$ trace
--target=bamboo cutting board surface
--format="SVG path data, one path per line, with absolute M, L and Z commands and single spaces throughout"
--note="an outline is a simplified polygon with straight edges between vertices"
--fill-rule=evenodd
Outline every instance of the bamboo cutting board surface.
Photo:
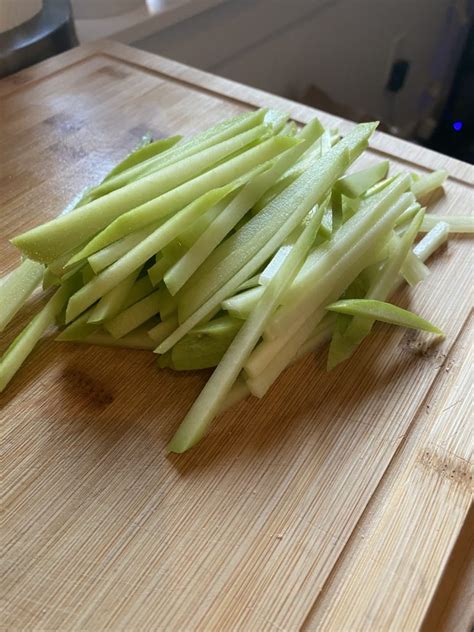
M 380 325 L 353 360 L 326 375 L 324 352 L 307 358 L 286 371 L 265 399 L 243 402 L 218 420 L 208 439 L 184 456 L 166 456 L 164 447 L 206 378 L 156 370 L 150 353 L 43 342 L 1 398 L 3 433 L 3 626 L 10 630 L 293 630 L 356 631 L 468 630 L 472 620 L 470 548 L 472 544 L 472 418 L 469 414 L 470 365 L 471 247 L 467 239 L 455 236 L 429 263 L 433 273 L 419 288 L 399 292 L 397 302 L 429 318 L 446 331 L 446 341 L 427 348 L 423 336 Z M 86 186 L 96 182 L 150 130 L 156 137 L 197 131 L 239 111 L 266 105 L 288 110 L 297 122 L 307 122 L 315 110 L 121 45 L 103 42 L 68 52 L 0 82 L 1 116 L 1 228 L 0 267 L 3 275 L 19 258 L 6 239 L 56 215 Z M 473 202 L 473 167 L 377 132 L 366 161 L 388 157 L 399 167 L 421 172 L 444 167 L 452 174 L 444 193 L 432 199 L 432 212 L 469 213 Z M 40 301 L 36 296 L 1 341 L 1 351 Z M 351 124 L 319 112 L 323 123 L 347 130 Z

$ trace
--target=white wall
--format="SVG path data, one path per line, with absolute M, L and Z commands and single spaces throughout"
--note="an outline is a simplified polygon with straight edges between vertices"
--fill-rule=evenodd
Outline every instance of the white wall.
M 139 42 L 136 46 L 272 92 L 295 98 L 301 97 L 311 83 L 316 84 L 334 99 L 402 127 L 410 128 L 423 115 L 420 104 L 432 89 L 433 60 L 440 41 L 445 41 L 446 53 L 438 63 L 438 71 L 444 72 L 441 66 L 450 58 L 452 67 L 462 43 L 459 33 L 460 13 L 451 8 L 451 32 L 446 27 L 447 10 L 455 4 L 453 0 L 294 0 L 232 0 L 227 3 Z M 410 59 L 411 66 L 404 89 L 393 100 L 384 90 L 392 60 L 398 56 Z

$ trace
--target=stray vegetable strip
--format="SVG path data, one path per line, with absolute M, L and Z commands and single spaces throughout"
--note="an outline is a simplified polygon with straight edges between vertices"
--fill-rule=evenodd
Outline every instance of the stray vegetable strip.
M 40 264 L 31 260 L 25 259 L 20 265 L 0 281 L 0 333 L 4 329 L 24 304 L 34 290 L 39 284 L 43 275 L 44 267 Z
M 336 302 L 326 307 L 327 310 L 350 315 L 371 318 L 379 321 L 404 327 L 423 330 L 437 335 L 444 336 L 444 332 L 428 321 L 409 311 L 389 303 L 370 299 L 351 299 Z

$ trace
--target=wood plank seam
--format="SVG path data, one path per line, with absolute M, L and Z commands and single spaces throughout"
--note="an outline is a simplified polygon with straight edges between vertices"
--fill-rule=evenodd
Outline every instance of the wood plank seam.
M 358 531 L 372 510 L 372 506 L 377 503 L 377 496 L 381 495 L 381 490 L 390 485 L 391 481 L 386 475 L 396 469 L 400 456 L 405 450 L 411 434 L 415 426 L 423 422 L 423 413 L 428 402 L 432 399 L 435 392 L 441 389 L 446 376 L 445 368 L 450 365 L 457 351 L 457 345 L 470 326 L 471 313 L 466 318 L 442 364 L 438 367 L 438 371 L 418 408 L 406 433 L 396 449 L 376 487 L 371 494 L 365 507 L 353 527 L 352 534 Z M 342 562 L 352 542 L 352 538 L 347 540 L 324 583 L 322 584 L 313 604 L 306 616 L 301 628 L 302 632 L 311 630 L 308 622 L 318 609 L 322 595 L 338 574 Z M 449 562 L 449 557 L 441 570 L 437 586 L 441 583 L 446 572 Z M 464 476 L 461 484 L 468 486 L 469 482 Z M 452 455 L 462 461 L 465 465 L 465 459 Z M 444 472 L 439 475 L 445 476 Z

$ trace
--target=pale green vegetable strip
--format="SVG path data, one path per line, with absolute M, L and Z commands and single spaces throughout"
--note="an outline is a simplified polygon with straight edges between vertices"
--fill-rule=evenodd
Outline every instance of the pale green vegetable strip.
M 299 346 L 295 352 L 292 345 L 281 349 L 276 356 L 274 363 L 269 364 L 262 372 L 254 376 L 248 376 L 246 380 L 247 385 L 251 394 L 260 398 L 264 396 L 270 387 L 278 377 L 283 369 L 310 353 L 315 351 L 329 340 L 331 336 L 335 321 L 335 314 L 326 314 L 316 326 L 308 330 L 308 334 L 303 343 Z
M 291 250 L 294 244 L 295 240 L 290 238 L 287 243 L 283 244 L 278 250 L 275 254 L 262 272 L 259 278 L 259 284 L 265 286 L 269 283 L 276 273 L 280 267 L 284 260 Z
M 312 284 L 303 295 L 305 301 L 299 304 L 292 305 L 284 311 L 282 321 L 278 321 L 270 329 L 271 323 L 266 328 L 264 340 L 254 351 L 247 363 L 245 369 L 252 376 L 260 374 L 269 366 L 267 386 L 270 386 L 274 378 L 270 379 L 271 375 L 278 375 L 284 369 L 324 315 L 324 305 L 335 300 L 371 262 L 373 255 L 373 244 L 379 242 L 383 234 L 388 232 L 396 218 L 410 203 L 411 194 L 404 194 L 392 205 L 363 237 L 355 236 L 356 240 L 345 254 L 337 259 L 335 264 L 329 267 L 325 273 L 320 275 L 316 283 Z M 380 208 L 376 209 L 380 214 Z
M 339 136 L 337 132 L 334 134 L 332 130 L 326 130 L 322 136 L 321 139 L 320 155 L 324 155 L 326 153 L 331 149 L 332 145 L 339 141 Z
M 130 250 L 138 244 L 161 225 L 155 223 L 125 237 L 100 250 L 88 257 L 88 262 L 95 274 L 97 274 L 126 254 Z
M 366 200 L 358 213 L 347 221 L 339 231 L 332 236 L 331 240 L 324 243 L 311 253 L 288 292 L 284 295 L 284 302 L 292 303 L 303 296 L 307 286 L 317 279 L 321 273 L 321 264 L 326 268 L 337 262 L 355 240 L 362 237 L 382 216 L 385 211 L 396 202 L 409 186 L 409 178 L 405 177 L 399 177 L 377 195 L 372 196 Z
M 397 247 L 393 256 L 389 258 L 383 267 L 381 272 L 373 282 L 367 293 L 366 298 L 373 299 L 385 300 L 392 285 L 402 267 L 404 262 L 411 252 L 411 248 L 417 235 L 424 216 L 424 211 L 420 210 L 414 218 L 406 231 L 401 238 L 397 238 Z
M 294 358 L 295 362 L 309 353 L 313 352 L 330 340 L 335 323 L 335 314 L 330 313 L 325 315 L 315 328 L 313 332 L 299 348 Z
M 395 237 L 397 246 L 393 254 L 386 262 L 371 284 L 366 294 L 365 299 L 385 301 L 389 295 L 393 286 L 397 279 L 401 268 L 411 250 L 412 245 L 418 233 L 425 212 L 419 211 L 404 234 L 401 238 Z M 333 368 L 337 364 L 351 356 L 357 347 L 370 332 L 375 320 L 360 317 L 352 318 L 342 335 L 336 335 L 331 343 L 328 356 L 328 369 Z
M 59 257 L 49 264 L 46 270 L 56 276 L 60 277 L 64 274 L 66 265 L 71 257 L 70 253 L 67 253 Z
M 342 202 L 342 196 L 340 192 L 334 187 L 331 194 L 331 209 L 332 213 L 331 222 L 331 231 L 334 232 L 338 230 L 343 223 Z
M 130 170 L 137 165 L 156 158 L 159 154 L 165 154 L 183 138 L 180 136 L 175 136 L 164 139 L 160 139 L 153 142 L 144 142 L 145 136 L 135 150 L 130 153 L 126 158 L 114 167 L 103 179 L 100 184 L 94 187 L 88 187 L 83 193 L 78 202 L 74 204 L 74 208 L 78 208 L 103 195 L 134 179 L 129 177 L 125 182 L 115 177 L 126 171 Z M 117 180 L 116 184 L 108 184 L 112 179 Z
M 418 242 L 413 251 L 416 256 L 423 262 L 433 254 L 441 245 L 447 241 L 449 234 L 449 225 L 442 221 L 434 226 L 423 238 L 420 242 Z
M 321 227 L 319 232 L 318 237 L 321 241 L 321 242 L 325 240 L 330 238 L 332 234 L 332 211 L 330 207 L 326 211 L 322 221 Z
M 55 339 L 59 341 L 76 341 L 80 339 L 84 339 L 99 328 L 99 324 L 88 322 L 91 315 L 95 307 L 92 307 L 72 322 L 64 329 L 60 333 Z
M 103 323 L 103 327 L 115 338 L 120 338 L 132 331 L 158 313 L 160 308 L 159 295 L 159 289 L 133 305 L 121 312 L 111 319 Z
M 187 249 L 181 242 L 180 244 L 178 237 L 162 248 L 161 253 L 165 259 L 169 261 L 170 265 L 173 265 L 183 256 Z
M 168 366 L 174 370 L 197 370 L 214 367 L 219 363 L 242 325 L 242 321 L 228 316 L 223 316 L 193 329 L 172 348 Z
M 259 352 L 250 363 L 251 355 L 244 368 L 249 377 L 248 384 L 252 393 L 262 397 L 285 368 L 294 361 L 300 348 L 311 336 L 326 314 L 323 307 L 306 316 L 302 323 L 298 323 L 298 329 L 289 331 L 285 336 L 269 341 L 263 341 L 255 350 L 253 355 Z M 253 379 L 258 377 L 258 390 L 254 390 Z
M 429 269 L 411 250 L 403 263 L 400 271 L 409 285 L 413 287 L 427 278 L 430 273 Z
M 312 144 L 311 148 L 305 152 L 303 156 L 297 160 L 294 166 L 289 169 L 283 175 L 261 198 L 254 206 L 252 210 L 254 214 L 259 212 L 266 206 L 278 195 L 304 173 L 312 164 L 316 160 L 329 151 L 334 144 L 340 139 L 336 136 L 332 136 L 330 130 L 325 130 L 321 136 L 316 142 Z
M 137 280 L 131 289 L 124 302 L 123 309 L 124 309 L 134 304 L 149 294 L 154 291 L 154 288 L 148 277 L 149 276 L 143 276 Z
M 259 284 L 259 280 L 260 276 L 259 274 L 252 276 L 240 285 L 237 289 L 238 292 L 255 287 Z
M 77 272 L 83 270 L 85 267 L 88 272 L 84 271 L 85 277 L 86 279 L 89 274 L 94 274 L 87 261 L 80 261 L 75 264 L 68 267 L 68 268 L 61 277 L 61 282 L 63 282 L 74 276 Z
M 207 129 L 186 141 L 180 143 L 165 153 L 127 170 L 115 178 L 108 180 L 100 189 L 96 188 L 95 193 L 104 194 L 128 184 L 133 181 L 140 179 L 152 173 L 175 164 L 215 145 L 228 140 L 261 124 L 265 115 L 265 110 L 261 110 L 223 121 L 211 128 Z
M 17 336 L 0 360 L 0 392 L 2 392 L 26 359 L 42 336 L 49 327 L 54 324 L 56 316 L 60 312 L 67 300 L 70 292 L 70 287 L 68 283 L 59 288 L 37 315 L 33 318 L 23 331 Z
M 426 331 L 437 335 L 444 336 L 443 332 L 431 323 L 412 312 L 382 301 L 365 299 L 350 299 L 348 300 L 342 300 L 327 306 L 326 309 L 334 312 L 356 316 L 361 316 L 378 320 L 386 323 L 408 328 L 416 329 Z
M 257 342 L 270 315 L 277 305 L 281 294 L 292 280 L 313 242 L 322 218 L 323 208 L 321 211 L 313 216 L 275 277 L 265 289 L 264 295 L 236 335 L 218 366 L 192 406 L 169 445 L 169 449 L 174 452 L 183 452 L 197 443 L 207 431 L 211 422 L 222 406 L 226 396 L 235 382 L 248 356 Z
M 421 208 L 420 204 L 416 203 L 408 208 L 405 212 L 401 214 L 397 221 L 395 225 L 396 227 L 401 226 L 409 221 L 411 221 Z
M 66 312 L 67 322 L 73 319 L 112 289 L 135 270 L 140 267 L 150 258 L 179 234 L 187 224 L 228 193 L 228 186 L 221 189 L 216 189 L 202 196 L 190 204 L 163 224 L 120 259 L 104 270 L 91 281 L 77 292 L 70 300 Z
M 153 286 L 157 286 L 162 280 L 166 270 L 170 267 L 171 263 L 165 256 L 160 256 L 157 260 L 149 269 L 148 267 L 147 273 Z
M 412 250 L 412 255 L 416 256 L 421 262 L 425 262 L 441 245 L 447 241 L 449 234 L 449 228 L 447 224 L 440 222 L 419 241 Z M 402 284 L 404 280 L 400 273 L 394 281 L 387 295 L 388 296 L 392 295 Z
M 363 170 L 343 176 L 336 181 L 333 188 L 331 197 L 332 217 L 332 231 L 336 231 L 347 218 L 343 211 L 343 195 L 351 199 L 359 198 L 378 182 L 386 177 L 389 167 L 388 161 L 383 161 Z M 351 215 L 353 215 L 356 209 L 352 209 Z
M 277 110 L 273 110 L 269 109 L 265 114 L 264 119 L 264 123 L 268 125 L 272 128 L 274 134 L 282 133 L 285 126 L 289 118 L 288 114 Z
M 335 183 L 334 188 L 340 193 L 350 198 L 355 198 L 359 197 L 365 193 L 378 182 L 386 178 L 389 167 L 389 161 L 383 161 L 363 170 L 343 176 Z
M 297 208 L 304 206 L 306 215 L 314 204 L 319 204 L 337 179 L 351 161 L 356 159 L 367 145 L 367 141 L 375 128 L 375 124 L 363 124 L 358 126 L 326 154 L 312 164 L 298 179 L 275 198 L 260 212 L 253 217 L 238 231 L 223 242 L 212 254 L 183 288 L 179 298 L 179 320 L 185 320 L 221 287 L 238 272 L 247 261 L 251 260 L 269 239 Z
M 219 290 L 188 318 L 162 343 L 158 346 L 155 352 L 163 354 L 196 325 L 200 323 L 219 308 L 222 301 L 231 296 L 244 281 L 261 267 L 285 240 L 301 223 L 307 213 L 307 206 L 303 204 L 296 208 L 282 227 L 267 241 L 253 258 L 249 261 L 226 283 Z M 344 154 L 339 159 L 344 160 Z
M 262 196 L 254 206 L 252 210 L 253 214 L 260 212 L 266 206 L 276 197 L 298 178 L 303 173 L 303 169 L 289 174 L 281 178 L 264 194 Z
M 178 238 L 181 243 L 188 248 L 192 246 L 195 242 L 222 211 L 228 206 L 230 202 L 239 192 L 238 190 L 232 192 L 225 198 L 211 208 L 203 215 L 194 222 L 182 233 L 180 234 Z
M 86 263 L 81 269 L 81 274 L 83 285 L 84 285 L 90 282 L 94 277 L 95 276 L 93 271 L 90 265 Z
M 294 121 L 289 121 L 291 122 L 286 123 L 282 130 L 281 129 L 281 134 L 285 135 L 292 136 L 296 135 L 298 131 L 298 127 Z
M 154 202 L 156 197 L 175 189 L 180 185 L 193 180 L 223 157 L 232 153 L 239 147 L 243 147 L 263 134 L 265 129 L 262 125 L 236 137 L 207 149 L 166 168 L 101 197 L 85 205 L 66 215 L 62 215 L 13 239 L 13 243 L 28 256 L 36 260 L 50 262 L 83 243 L 122 214 L 150 201 Z M 80 253 L 70 261 L 81 258 Z M 152 216 L 150 222 L 160 218 Z
M 171 295 L 165 285 L 160 288 L 160 317 L 162 321 L 167 319 L 176 314 L 177 308 L 177 302 L 175 298 L 171 296 Z
M 263 286 L 258 286 L 245 291 L 227 299 L 222 302 L 222 309 L 226 310 L 231 315 L 241 319 L 246 319 L 252 310 L 256 305 L 263 294 L 264 290 Z
M 131 153 L 107 174 L 102 183 L 108 182 L 117 175 L 122 173 L 143 162 L 156 157 L 161 154 L 160 159 L 164 157 L 164 153 L 173 147 L 184 138 L 181 136 L 177 135 L 175 136 L 157 140 L 143 145 Z
M 156 343 L 147 335 L 146 326 L 142 328 L 138 328 L 134 331 L 118 339 L 105 332 L 99 330 L 91 334 L 87 337 L 83 339 L 71 340 L 73 342 L 78 342 L 95 345 L 119 347 L 141 350 L 149 350 L 153 349 Z
M 438 170 L 426 175 L 425 174 L 411 184 L 411 189 L 416 198 L 419 199 L 436 189 L 442 186 L 448 177 L 448 173 L 443 170 Z
M 52 273 L 49 268 L 44 269 L 42 285 L 43 290 L 46 290 L 52 286 L 61 284 L 61 278 Z M 39 265 L 43 265 L 35 261 Z
M 232 386 L 230 390 L 220 408 L 218 414 L 222 414 L 231 408 L 250 396 L 250 392 L 248 386 L 244 380 L 239 378 Z
M 164 340 L 176 329 L 178 325 L 178 321 L 177 316 L 173 316 L 166 320 L 161 322 L 148 331 L 148 334 L 155 343 L 154 348 L 158 344 Z
M 92 312 L 87 322 L 94 323 L 100 323 L 105 320 L 110 319 L 119 313 L 123 308 L 124 303 L 132 288 L 136 280 L 140 270 L 138 269 L 116 285 L 112 290 L 102 297 L 94 307 Z
M 362 196 L 363 199 L 370 197 L 373 195 L 378 193 L 391 184 L 399 175 L 395 175 L 375 184 L 366 191 Z
M 330 241 L 322 243 L 308 258 L 288 292 L 283 297 L 284 305 L 276 313 L 266 331 L 266 336 L 272 338 L 277 337 L 297 326 L 314 304 L 315 300 L 322 302 L 331 290 L 331 285 L 348 275 L 346 288 L 365 266 L 360 267 L 357 257 L 367 260 L 376 250 L 376 246 L 392 227 L 395 220 L 412 202 L 412 194 L 402 194 L 409 184 L 408 177 L 400 177 L 379 194 L 368 199 L 365 208 L 350 219 L 332 237 Z
M 201 196 L 216 188 L 226 186 L 232 186 L 232 190 L 243 184 L 247 178 L 253 176 L 255 168 L 264 168 L 266 162 L 289 147 L 294 145 L 296 140 L 282 137 L 274 137 L 265 141 L 237 156 L 156 198 L 134 208 L 118 217 L 100 233 L 88 243 L 86 247 L 76 256 L 82 258 L 91 254 L 113 242 L 153 222 L 178 211 Z
M 444 243 L 447 241 L 449 234 L 449 228 L 447 224 L 443 222 L 439 222 L 417 243 L 413 249 L 411 254 L 423 263 Z M 388 295 L 389 296 L 395 292 L 399 288 L 403 281 L 402 275 L 399 275 L 395 281 Z
M 20 265 L 0 281 L 0 333 L 4 329 L 26 301 L 41 281 L 44 271 L 44 267 L 40 264 L 26 258 Z
M 467 233 L 469 234 L 474 233 L 474 216 L 458 216 L 452 215 L 442 216 L 426 213 L 420 231 L 426 232 L 432 229 L 437 223 L 442 222 L 446 223 L 449 227 L 449 231 L 452 233 Z
M 177 142 L 182 137 L 176 136 L 164 140 L 160 140 L 139 148 L 130 154 L 106 176 L 103 181 L 107 180 L 115 173 L 122 171 L 126 166 L 132 163 L 137 163 L 142 161 L 144 156 L 148 154 L 152 150 L 157 153 L 160 149 L 163 151 Z M 70 259 L 76 252 L 67 252 L 49 264 L 47 271 L 50 271 L 57 276 L 61 277 L 64 272 L 64 268 Z M 90 187 L 85 194 L 80 198 L 78 202 L 74 202 L 65 209 L 61 214 L 63 215 L 73 211 L 100 195 L 93 195 L 96 189 Z M 77 252 L 82 249 L 78 247 Z
M 300 144 L 290 149 L 281 155 L 270 169 L 258 175 L 247 183 L 239 193 L 230 203 L 226 209 L 221 212 L 178 262 L 166 273 L 164 279 L 167 286 L 173 295 L 178 292 L 203 262 L 217 247 L 234 226 L 242 219 L 247 212 L 271 185 L 318 139 L 322 132 L 322 128 L 319 120 L 315 119 L 304 128 L 299 136 L 303 140 Z

